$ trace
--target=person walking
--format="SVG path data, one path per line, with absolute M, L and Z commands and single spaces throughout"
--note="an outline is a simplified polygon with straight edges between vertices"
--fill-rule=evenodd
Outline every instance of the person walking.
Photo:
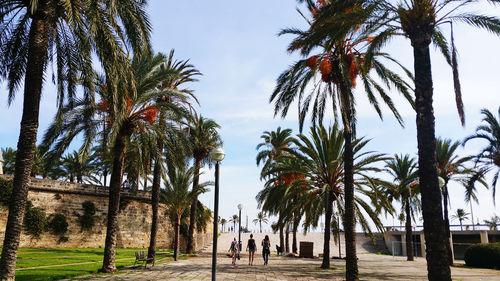
M 256 250 L 256 244 L 254 239 L 253 238 L 253 234 L 250 234 L 250 238 L 248 241 L 246 250 L 249 252 L 249 265 L 253 265 L 254 258 L 254 254 Z
M 236 265 L 236 260 L 239 247 L 238 242 L 235 237 L 233 241 L 232 241 L 229 249 L 228 252 L 231 252 L 232 258 L 232 265 Z
M 270 240 L 268 235 L 266 235 L 264 239 L 261 244 L 262 244 L 262 253 L 264 261 L 264 265 L 268 265 L 268 261 L 270 252 Z

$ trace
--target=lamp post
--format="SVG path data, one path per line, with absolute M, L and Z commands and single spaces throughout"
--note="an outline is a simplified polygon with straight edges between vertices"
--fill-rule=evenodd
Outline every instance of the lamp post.
M 243 205 L 242 204 L 238 204 L 238 207 L 237 205 L 239 212 L 239 230 L 238 234 L 239 232 L 238 238 L 239 250 L 241 253 L 242 248 L 241 243 L 241 210 L 243 209 Z
M 213 240 L 212 263 L 212 271 L 211 280 L 214 281 L 216 280 L 216 270 L 217 248 L 218 224 L 218 215 L 219 193 L 219 162 L 223 160 L 225 156 L 225 153 L 221 147 L 217 147 L 212 150 L 210 154 L 212 160 L 216 161 L 215 170 L 215 186 L 214 205 L 213 228 L 214 226 L 213 233 Z

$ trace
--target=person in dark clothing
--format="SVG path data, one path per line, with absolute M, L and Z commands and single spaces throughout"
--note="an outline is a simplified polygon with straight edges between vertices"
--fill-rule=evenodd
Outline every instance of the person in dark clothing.
M 262 253 L 264 261 L 264 265 L 268 265 L 268 261 L 270 252 L 270 244 L 271 246 L 270 240 L 268 235 L 266 235 L 264 240 L 263 240 L 261 244 L 262 244 Z
M 248 241 L 246 250 L 249 252 L 249 265 L 253 265 L 254 258 L 254 254 L 256 250 L 256 244 L 254 239 L 253 238 L 253 234 L 250 234 L 250 238 Z

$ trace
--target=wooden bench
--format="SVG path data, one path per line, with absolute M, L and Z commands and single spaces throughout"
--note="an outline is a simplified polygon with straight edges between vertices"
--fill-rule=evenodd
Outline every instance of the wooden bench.
M 144 268 L 146 268 L 147 263 L 150 261 L 152 261 L 152 265 L 154 266 L 154 262 L 155 262 L 153 258 L 148 258 L 144 251 L 140 251 L 139 252 L 135 252 L 135 259 L 134 266 L 139 262 L 144 262 Z

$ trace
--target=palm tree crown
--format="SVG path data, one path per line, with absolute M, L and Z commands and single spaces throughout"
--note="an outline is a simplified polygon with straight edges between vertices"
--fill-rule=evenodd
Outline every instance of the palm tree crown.
M 493 194 L 493 199 L 495 199 L 497 181 L 500 174 L 500 106 L 498 112 L 498 120 L 488 109 L 482 109 L 481 112 L 484 116 L 482 120 L 485 124 L 481 125 L 476 128 L 476 133 L 466 138 L 463 142 L 464 144 L 473 139 L 481 139 L 486 141 L 487 145 L 481 150 L 479 154 L 475 156 L 476 165 L 482 174 L 493 172 L 492 188 Z

